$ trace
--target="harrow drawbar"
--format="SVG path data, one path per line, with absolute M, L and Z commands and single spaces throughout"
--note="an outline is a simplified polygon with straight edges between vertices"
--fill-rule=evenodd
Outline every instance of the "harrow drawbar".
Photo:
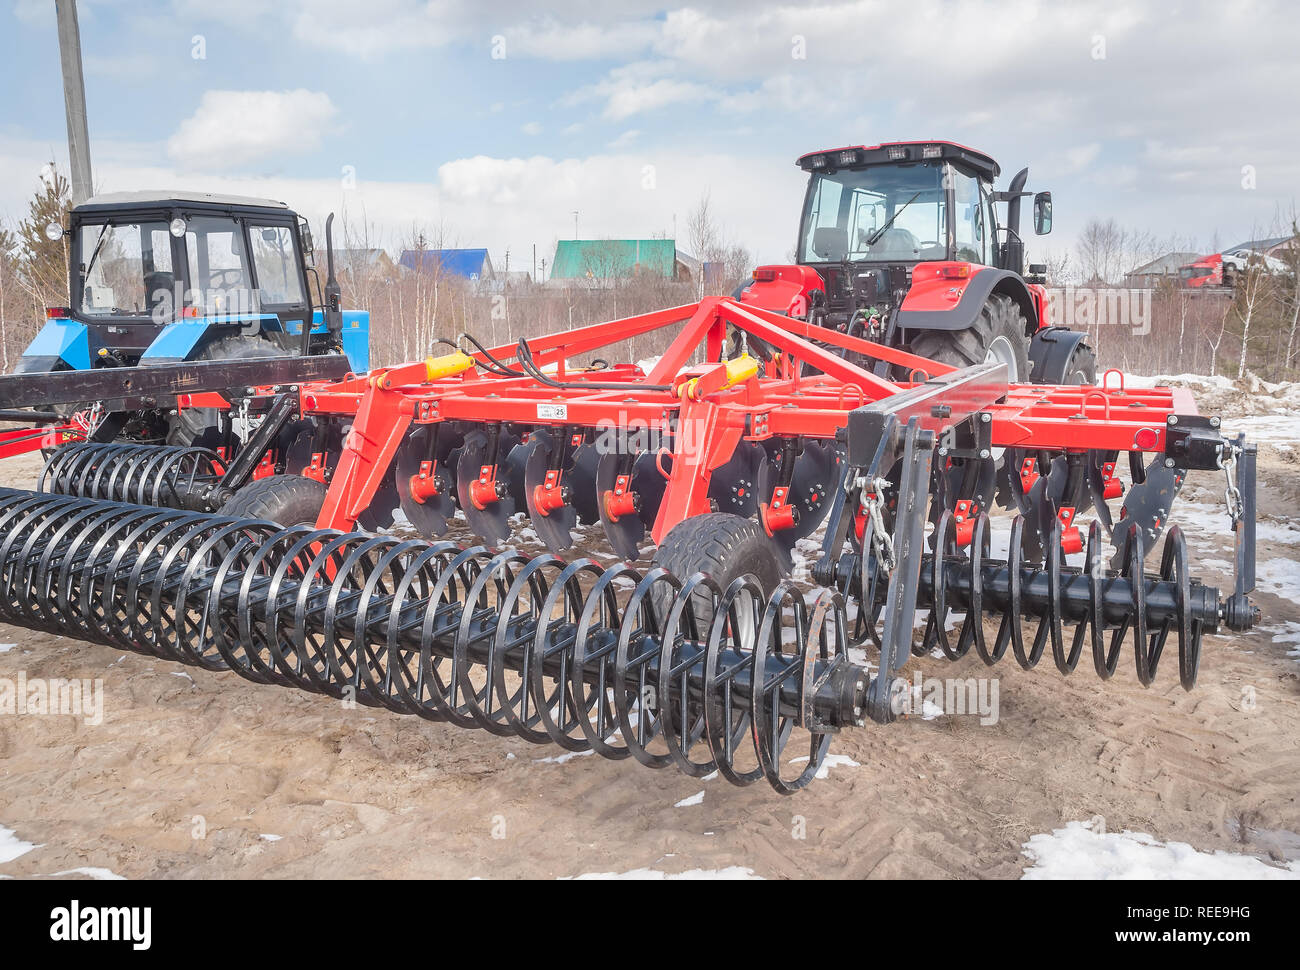
M 834 733 L 867 720 L 891 721 L 895 663 L 881 674 L 847 656 L 858 640 L 841 592 L 823 587 L 810 601 L 788 580 L 767 596 L 750 576 L 719 589 L 703 572 L 681 579 L 660 566 L 645 570 L 478 547 L 300 526 L 286 529 L 265 521 L 13 490 L 0 490 L 0 620 L 214 670 L 230 669 L 253 682 L 289 687 L 497 734 L 664 768 L 673 764 L 694 777 L 717 771 L 739 786 L 765 778 L 781 793 L 794 792 L 815 777 Z M 1062 673 L 1075 669 L 1089 626 L 1099 674 L 1113 674 L 1124 637 L 1133 634 L 1139 679 L 1150 684 L 1169 634 L 1176 633 L 1183 687 L 1194 683 L 1203 631 L 1217 629 L 1223 607 L 1216 591 L 1188 579 L 1182 534 L 1170 529 L 1159 575 L 1144 576 L 1140 534 L 1130 537 L 1130 569 L 1108 573 L 1100 563 L 1101 538 L 1094 530 L 1089 571 L 1050 561 L 1042 569 L 1021 564 L 1014 540 L 1010 562 L 988 559 L 987 522 L 980 523 L 972 559 L 961 553 L 922 556 L 917 604 L 932 611 L 915 653 L 939 646 L 954 660 L 972 647 L 991 665 L 1011 647 L 1022 666 L 1035 666 L 1049 642 Z M 795 736 L 808 742 L 808 762 L 792 770 L 785 753 Z M 967 612 L 955 646 L 944 628 L 954 606 Z M 869 610 L 856 603 L 857 627 L 884 604 L 873 591 Z M 1021 615 L 1039 620 L 1028 651 L 1020 624 Z M 1001 619 L 991 647 L 982 628 L 985 616 Z M 1083 621 L 1066 652 L 1063 621 Z

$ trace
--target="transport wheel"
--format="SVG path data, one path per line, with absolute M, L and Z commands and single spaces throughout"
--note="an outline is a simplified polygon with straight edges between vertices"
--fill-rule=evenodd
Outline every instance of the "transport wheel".
M 755 576 L 765 596 L 770 595 L 782 579 L 786 569 L 760 525 L 753 519 L 726 513 L 709 513 L 688 518 L 670 530 L 656 551 L 654 563 L 666 568 L 683 583 L 696 572 L 705 572 L 723 592 L 736 579 L 747 574 Z M 710 596 L 701 592 L 701 605 L 696 608 L 711 618 L 712 613 Z
M 710 513 L 689 518 L 672 528 L 655 554 L 655 564 L 666 567 L 680 580 L 684 581 L 697 571 L 706 572 L 723 591 L 737 577 L 747 574 L 754 575 L 767 595 L 774 590 L 786 571 L 759 524 L 752 519 L 725 513 Z
M 697 571 L 706 574 L 722 595 L 737 578 L 748 575 L 756 579 L 762 593 L 762 600 L 742 587 L 733 600 L 722 628 L 723 635 L 737 648 L 753 649 L 767 601 L 782 579 L 785 570 L 772 544 L 756 520 L 726 513 L 709 513 L 686 519 L 671 530 L 659 546 L 655 556 L 656 565 L 665 567 L 684 585 Z M 694 631 L 684 622 L 678 634 L 703 642 L 709 639 L 714 620 L 717 599 L 703 584 L 690 598 L 689 607 L 695 621 Z M 668 617 L 676 599 L 669 600 L 665 591 L 656 604 L 661 620 Z M 681 715 L 675 711 L 670 715 L 676 723 Z
M 965 329 L 952 331 L 932 330 L 916 333 L 911 339 L 910 350 L 916 355 L 959 367 L 985 362 L 999 362 L 1007 364 L 1009 383 L 1028 382 L 1029 376 L 1027 321 L 1023 313 L 1009 296 L 995 294 L 989 297 L 973 325 Z M 901 375 L 905 380 L 911 375 Z
M 274 475 L 250 483 L 238 491 L 220 510 L 220 515 L 268 520 L 285 527 L 300 525 L 314 525 L 322 508 L 327 490 L 324 484 L 314 479 L 296 475 Z
M 205 447 L 214 449 L 221 445 L 219 413 L 215 408 L 186 408 L 168 418 L 167 443 L 175 445 Z M 199 355 L 197 360 L 238 360 L 281 356 L 284 352 L 266 340 L 254 337 L 226 336 L 209 343 Z

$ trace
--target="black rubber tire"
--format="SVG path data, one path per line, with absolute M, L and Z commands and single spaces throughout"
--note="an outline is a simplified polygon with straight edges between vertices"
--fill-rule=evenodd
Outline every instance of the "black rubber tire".
M 1028 383 L 1030 370 L 1028 357 L 1029 339 L 1027 332 L 1028 323 L 1022 311 L 1009 296 L 994 293 L 989 297 L 973 325 L 965 329 L 949 331 L 933 330 L 916 333 L 911 337 L 910 349 L 913 354 L 958 367 L 964 367 L 984 362 L 993 343 L 1000 338 L 1005 338 L 1011 349 L 1016 373 L 1007 375 L 1010 383 Z M 903 374 L 900 378 L 907 379 L 911 376 Z
M 682 582 L 697 571 L 706 572 L 723 591 L 735 579 L 746 574 L 753 574 L 767 595 L 772 592 L 783 577 L 785 569 L 771 542 L 755 520 L 727 513 L 711 513 L 692 517 L 680 523 L 670 531 L 656 551 L 654 562 L 667 568 Z
M 176 445 L 215 448 L 221 444 L 220 436 L 219 413 L 216 409 L 204 408 L 187 408 L 168 418 L 167 444 Z M 196 360 L 238 360 L 282 356 L 285 351 L 269 341 L 258 337 L 230 335 L 215 340 L 208 344 L 198 356 Z
M 296 475 L 276 475 L 251 482 L 237 492 L 220 510 L 221 514 L 235 517 L 268 520 L 285 527 L 305 524 L 314 525 L 323 506 L 327 489 L 324 484 L 314 479 Z

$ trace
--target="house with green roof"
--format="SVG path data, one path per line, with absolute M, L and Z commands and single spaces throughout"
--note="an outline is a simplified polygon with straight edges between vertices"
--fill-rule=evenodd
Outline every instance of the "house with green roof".
M 614 239 L 580 240 L 558 241 L 550 275 L 550 280 L 615 280 L 646 276 L 689 281 L 693 275 L 692 267 L 697 262 L 677 249 L 674 239 Z

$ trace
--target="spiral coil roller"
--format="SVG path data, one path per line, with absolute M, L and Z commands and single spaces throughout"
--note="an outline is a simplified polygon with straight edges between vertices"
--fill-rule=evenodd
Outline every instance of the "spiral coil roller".
M 808 608 L 800 591 L 787 582 L 768 597 L 749 579 L 721 591 L 700 573 L 683 583 L 660 567 L 641 573 L 625 565 L 604 570 L 591 559 L 565 563 L 551 555 L 527 558 L 517 552 L 299 527 L 284 529 L 265 522 L 38 493 L 0 490 L 0 620 L 212 669 L 230 669 L 255 682 L 288 686 L 468 727 L 661 767 L 673 764 L 697 778 L 716 770 L 738 786 L 764 779 L 785 794 L 811 782 L 837 729 L 861 723 L 868 672 L 847 660 L 843 602 L 828 589 Z M 809 763 L 795 771 L 782 763 L 796 727 L 809 738 Z
M 61 446 L 48 460 L 38 481 L 38 491 L 92 499 L 177 508 L 185 507 L 186 496 L 197 494 L 200 486 L 218 480 L 224 471 L 222 459 L 214 452 L 206 448 L 127 443 L 82 442 Z
M 1007 562 L 990 559 L 989 516 L 978 515 L 966 554 L 957 551 L 954 515 L 945 511 L 936 525 L 936 542 L 945 551 L 922 562 L 921 595 L 932 607 L 925 631 L 913 653 L 924 654 L 937 647 L 952 661 L 965 656 L 972 647 L 987 666 L 995 665 L 1010 648 L 1023 669 L 1035 668 L 1050 642 L 1055 666 L 1066 676 L 1074 671 L 1086 645 L 1090 645 L 1096 673 L 1104 680 L 1115 674 L 1124 642 L 1131 634 L 1137 678 L 1144 687 L 1152 684 L 1170 633 L 1176 634 L 1181 685 L 1188 691 L 1195 685 L 1204 631 L 1218 629 L 1222 611 L 1217 590 L 1189 578 L 1186 540 L 1179 526 L 1171 526 L 1165 538 L 1158 576 L 1147 578 L 1144 565 L 1146 552 L 1140 528 L 1133 522 L 1119 534 L 1122 569 L 1109 571 L 1102 524 L 1091 522 L 1083 568 L 1063 564 L 1058 520 L 1041 567 L 1025 568 L 1022 551 L 1024 520 L 1018 516 L 1012 521 Z M 954 644 L 945 626 L 954 605 L 966 613 Z M 985 616 L 1001 618 L 991 648 L 984 629 Z M 1021 617 L 1037 620 L 1028 648 Z M 1076 623 L 1067 649 L 1066 622 Z

